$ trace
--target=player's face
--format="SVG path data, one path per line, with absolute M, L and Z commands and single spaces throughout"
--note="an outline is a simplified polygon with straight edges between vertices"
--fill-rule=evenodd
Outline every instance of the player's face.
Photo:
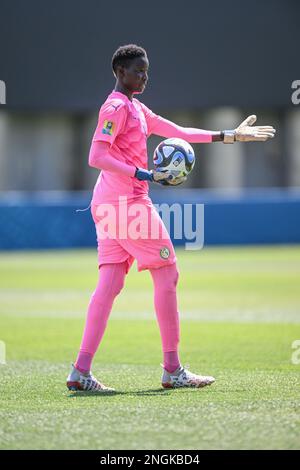
M 148 75 L 149 63 L 147 58 L 143 57 L 140 57 L 132 60 L 129 67 L 123 69 L 122 82 L 125 87 L 130 91 L 136 93 L 142 93 L 146 86 L 148 79 Z

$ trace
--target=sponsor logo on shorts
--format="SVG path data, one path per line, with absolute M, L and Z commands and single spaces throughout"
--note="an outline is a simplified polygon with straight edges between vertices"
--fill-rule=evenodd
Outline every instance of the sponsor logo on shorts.
M 114 123 L 111 121 L 105 120 L 103 125 L 102 132 L 104 134 L 112 135 L 113 133 L 114 127 Z
M 166 247 L 165 247 L 160 250 L 160 254 L 161 258 L 166 259 L 168 259 L 169 255 L 170 257 L 170 252 L 168 248 Z

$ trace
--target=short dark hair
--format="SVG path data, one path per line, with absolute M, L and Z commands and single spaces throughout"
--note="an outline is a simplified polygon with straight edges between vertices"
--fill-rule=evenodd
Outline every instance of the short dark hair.
M 127 44 L 129 45 L 125 45 L 121 46 L 114 52 L 111 63 L 112 69 L 116 75 L 117 66 L 120 65 L 127 67 L 129 66 L 131 60 L 132 60 L 139 57 L 146 57 L 147 59 L 147 54 L 145 49 L 135 44 Z

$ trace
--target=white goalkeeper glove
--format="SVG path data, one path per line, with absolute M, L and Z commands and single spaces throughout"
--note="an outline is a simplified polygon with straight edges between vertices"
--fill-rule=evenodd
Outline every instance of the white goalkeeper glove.
M 224 130 L 224 143 L 234 143 L 234 141 L 248 142 L 251 141 L 265 141 L 269 139 L 274 137 L 276 130 L 271 126 L 258 126 L 250 127 L 255 123 L 257 118 L 256 115 L 250 115 L 234 130 Z

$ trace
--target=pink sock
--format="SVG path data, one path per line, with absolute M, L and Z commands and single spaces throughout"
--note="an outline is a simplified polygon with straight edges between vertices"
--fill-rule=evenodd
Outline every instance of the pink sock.
M 171 351 L 169 352 L 164 352 L 164 368 L 169 372 L 173 372 L 179 367 L 180 363 L 178 352 L 179 351 Z
M 74 365 L 78 370 L 84 374 L 84 373 L 88 373 L 90 370 L 91 363 L 93 358 L 92 354 L 81 352 L 79 352 L 77 359 Z
M 100 265 L 99 274 L 99 278 L 97 286 L 91 297 L 88 309 L 84 333 L 78 356 L 74 365 L 82 372 L 86 372 L 90 370 L 92 361 L 104 334 L 111 309 L 115 298 L 119 293 L 123 287 L 126 274 L 127 261 L 122 263 Z
M 160 331 L 162 342 L 162 346 L 164 357 L 164 366 L 169 372 L 173 372 L 180 364 L 178 353 L 178 349 L 180 337 L 179 312 L 177 306 L 177 297 L 176 290 L 179 274 L 176 263 L 155 269 L 150 269 L 154 284 L 154 299 L 155 309 Z

